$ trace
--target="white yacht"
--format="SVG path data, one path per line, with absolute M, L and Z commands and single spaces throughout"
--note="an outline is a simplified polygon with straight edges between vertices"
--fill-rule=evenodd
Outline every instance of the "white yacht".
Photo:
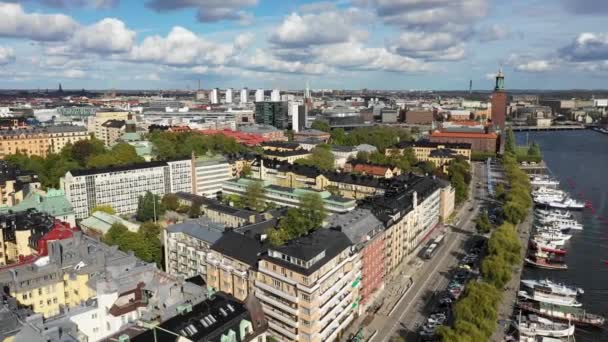
M 535 315 L 523 316 L 520 315 L 518 322 L 513 322 L 520 335 L 532 337 L 540 336 L 547 337 L 568 337 L 574 335 L 575 325 L 568 323 L 561 323 L 552 321 Z
M 572 236 L 572 235 L 559 232 L 552 232 L 540 231 L 542 232 L 538 232 L 535 236 L 536 237 L 550 241 L 562 241 L 569 240 Z
M 576 221 L 571 219 L 544 218 L 539 219 L 539 221 L 542 224 L 546 226 L 553 227 L 560 230 L 564 229 L 581 230 L 583 229 L 583 225 Z
M 555 179 L 548 176 L 536 176 L 532 178 L 531 177 L 530 184 L 534 187 L 556 187 L 559 185 L 559 181 Z
M 560 218 L 566 219 L 570 219 L 573 217 L 572 213 L 566 210 L 559 210 L 555 209 L 555 210 L 535 209 L 535 214 L 542 217 L 546 216 Z
M 576 296 L 584 293 L 584 289 L 575 287 L 565 285 L 565 284 L 555 282 L 549 279 L 542 279 L 538 280 L 532 279 L 524 279 L 520 281 L 522 285 L 529 288 L 540 287 L 538 286 L 544 287 L 550 289 L 554 293 L 563 295 L 568 296 Z

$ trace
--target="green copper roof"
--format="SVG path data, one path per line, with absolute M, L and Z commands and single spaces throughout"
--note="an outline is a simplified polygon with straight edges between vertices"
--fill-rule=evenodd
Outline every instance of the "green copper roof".
M 64 192 L 62 190 L 54 189 L 49 189 L 46 194 L 38 192 L 29 193 L 21 202 L 14 206 L 10 207 L 0 207 L 0 213 L 5 213 L 10 210 L 14 212 L 24 211 L 28 209 L 33 208 L 41 212 L 44 212 L 56 217 L 75 214 L 72 206 L 65 196 Z

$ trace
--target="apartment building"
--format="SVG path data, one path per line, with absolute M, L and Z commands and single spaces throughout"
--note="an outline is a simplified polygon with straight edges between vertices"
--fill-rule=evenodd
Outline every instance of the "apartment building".
M 419 141 L 415 142 L 401 142 L 392 148 L 386 149 L 385 153 L 388 156 L 396 154 L 403 154 L 404 150 L 410 147 L 418 160 L 424 162 L 428 161 L 434 164 L 436 168 L 444 168 L 445 172 L 448 164 L 453 160 L 460 156 L 470 163 L 471 159 L 471 144 L 467 143 L 444 143 L 424 141 Z
M 261 301 L 263 310 L 269 321 L 269 333 L 282 341 L 294 341 L 329 342 L 338 340 L 347 326 L 351 323 L 359 309 L 359 288 L 361 281 L 361 262 L 358 254 L 352 249 L 351 242 L 345 234 L 336 230 L 320 229 L 306 236 L 295 239 L 282 246 L 270 248 L 259 263 L 255 284 L 256 297 Z
M 300 203 L 300 198 L 306 194 L 314 193 L 319 195 L 323 201 L 326 210 L 330 213 L 343 213 L 355 209 L 356 205 L 356 201 L 352 199 L 335 196 L 328 191 L 321 191 L 313 189 L 301 188 L 297 189 L 272 185 L 267 182 L 262 181 L 265 189 L 264 196 L 264 200 L 275 204 L 282 207 L 298 207 Z M 257 180 L 246 178 L 237 179 L 226 181 L 222 184 L 222 192 L 226 194 L 232 194 L 242 196 L 246 194 L 248 186 L 253 182 L 261 182 Z
M 118 120 L 125 121 L 129 119 L 130 114 L 128 111 L 114 110 L 106 110 L 100 111 L 96 112 L 94 116 L 87 117 L 87 126 L 88 132 L 94 134 L 95 137 L 101 140 L 104 135 L 104 129 L 103 124 L 110 120 Z
M 86 128 L 78 126 L 49 126 L 45 127 L 17 129 L 13 130 L 4 130 L 0 131 L 0 158 L 4 158 L 9 155 L 14 154 L 18 152 L 30 156 L 36 156 L 45 157 L 50 153 L 59 153 L 67 143 L 71 143 L 90 138 Z
M 385 269 L 385 250 L 384 239 L 385 227 L 382 221 L 375 217 L 371 210 L 359 208 L 348 213 L 344 214 L 330 216 L 326 222 L 326 227 L 343 232 L 350 240 L 354 250 L 358 252 L 361 262 L 361 284 L 359 292 L 360 296 L 360 302 L 363 311 L 371 304 L 384 287 Z
M 38 243 L 54 226 L 54 221 L 52 217 L 47 214 L 38 212 L 32 209 L 18 212 L 8 212 L 0 214 L 0 266 L 13 264 L 19 262 L 19 258 L 29 257 L 37 253 Z
M 109 120 L 101 124 L 99 131 L 99 136 L 95 136 L 99 139 L 104 142 L 107 147 L 114 145 L 121 137 L 125 133 L 126 125 L 126 120 Z
M 60 181 L 61 187 L 65 192 L 68 199 L 72 204 L 77 218 L 81 219 L 89 216 L 93 208 L 102 204 L 111 205 L 117 214 L 130 214 L 136 212 L 139 197 L 147 192 L 162 196 L 166 193 L 189 190 L 193 180 L 183 176 L 188 174 L 187 161 L 165 162 L 158 161 L 117 167 L 68 171 Z
M 213 244 L 205 259 L 207 266 L 207 286 L 216 291 L 221 291 L 229 294 L 241 301 L 245 301 L 247 297 L 254 294 L 254 283 L 257 273 L 256 271 L 259 258 L 266 250 L 265 245 L 259 240 L 235 231 L 227 231 Z
M 293 164 L 296 160 L 306 158 L 310 156 L 311 152 L 307 150 L 303 149 L 297 149 L 295 150 L 264 150 L 264 156 L 265 158 Z
M 95 296 L 95 289 L 90 287 L 90 282 L 105 274 L 106 267 L 128 268 L 140 261 L 133 256 L 120 251 L 115 247 L 110 247 L 75 230 L 70 238 L 48 241 L 47 243 L 48 255 L 37 258 L 34 262 L 21 264 L 0 270 L 0 284 L 6 288 L 8 293 L 22 305 L 31 306 L 34 312 L 42 314 L 46 318 L 60 314 L 63 307 L 75 307 Z
M 29 188 L 37 188 L 40 186 L 37 175 L 30 171 L 24 171 L 14 167 L 4 160 L 0 160 L 0 206 L 13 206 L 22 201 Z
M 215 197 L 222 189 L 222 182 L 233 178 L 233 166 L 228 162 L 227 158 L 221 155 L 206 155 L 204 156 L 197 157 L 192 161 L 193 169 L 192 174 L 194 178 L 194 193 L 198 195 L 209 197 Z
M 38 188 L 29 187 L 31 188 L 27 194 L 19 203 L 9 206 L 0 207 L 0 215 L 11 213 L 25 212 L 31 209 L 41 213 L 45 213 L 56 219 L 74 226 L 76 225 L 75 218 L 75 213 L 71 204 L 66 197 L 64 191 L 50 188 L 46 191 Z
M 441 203 L 440 197 L 441 191 L 440 182 L 431 177 L 421 177 L 412 175 L 408 182 L 401 187 L 392 188 L 383 195 L 372 198 L 363 205 L 368 208 L 388 227 L 385 233 L 385 247 L 386 251 L 385 266 L 386 274 L 391 274 L 400 263 L 409 261 L 416 253 L 430 233 L 440 223 Z
M 207 280 L 207 267 L 206 258 L 211 246 L 221 237 L 225 229 L 224 226 L 210 221 L 204 218 L 199 219 L 186 221 L 182 223 L 169 226 L 163 231 L 163 237 L 165 252 L 165 268 L 168 273 L 174 275 L 181 275 L 187 278 L 200 275 Z

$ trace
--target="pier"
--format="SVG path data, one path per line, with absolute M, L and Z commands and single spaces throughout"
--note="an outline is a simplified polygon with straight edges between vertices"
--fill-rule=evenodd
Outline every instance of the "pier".
M 552 126 L 510 126 L 511 129 L 516 132 L 519 131 L 560 131 L 579 130 L 583 130 L 588 128 L 584 125 L 556 125 Z

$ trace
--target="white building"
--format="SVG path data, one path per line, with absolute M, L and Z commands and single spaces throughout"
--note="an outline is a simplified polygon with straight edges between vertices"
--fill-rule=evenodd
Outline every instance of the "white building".
M 274 102 L 278 102 L 281 101 L 281 97 L 280 92 L 278 89 L 273 89 L 271 93 L 271 97 L 270 101 Z
M 248 88 L 242 88 L 240 94 L 240 103 L 243 104 L 247 103 L 249 102 L 248 97 L 249 92 Z
M 264 89 L 257 89 L 255 93 L 255 102 L 263 102 L 264 100 Z
M 161 196 L 170 192 L 187 191 L 192 189 L 192 178 L 187 173 L 193 169 L 187 167 L 189 161 L 177 161 L 173 162 L 152 162 L 112 168 L 68 171 L 61 179 L 61 187 L 65 192 L 66 196 L 74 208 L 76 218 L 80 219 L 88 217 L 91 213 L 92 209 L 99 205 L 110 205 L 119 214 L 131 214 L 137 211 L 138 197 L 148 192 Z
M 219 102 L 219 89 L 217 88 L 215 88 L 211 90 L 209 97 L 212 104 L 218 104 Z
M 295 133 L 300 131 L 300 126 L 304 127 L 305 123 L 306 122 L 300 122 L 301 120 L 299 119 L 306 119 L 304 118 L 300 118 L 300 108 L 303 104 L 302 102 L 296 101 L 290 101 L 288 104 L 288 115 L 292 123 L 292 129 Z
M 233 101 L 233 92 L 232 88 L 227 88 L 225 94 L 225 103 L 232 103 Z
M 200 196 L 215 197 L 218 192 L 222 190 L 222 183 L 225 181 L 233 178 L 232 166 L 228 162 L 226 158 L 220 155 L 215 156 L 202 156 L 195 159 L 194 164 L 194 171 L 193 173 L 195 188 L 193 192 Z

